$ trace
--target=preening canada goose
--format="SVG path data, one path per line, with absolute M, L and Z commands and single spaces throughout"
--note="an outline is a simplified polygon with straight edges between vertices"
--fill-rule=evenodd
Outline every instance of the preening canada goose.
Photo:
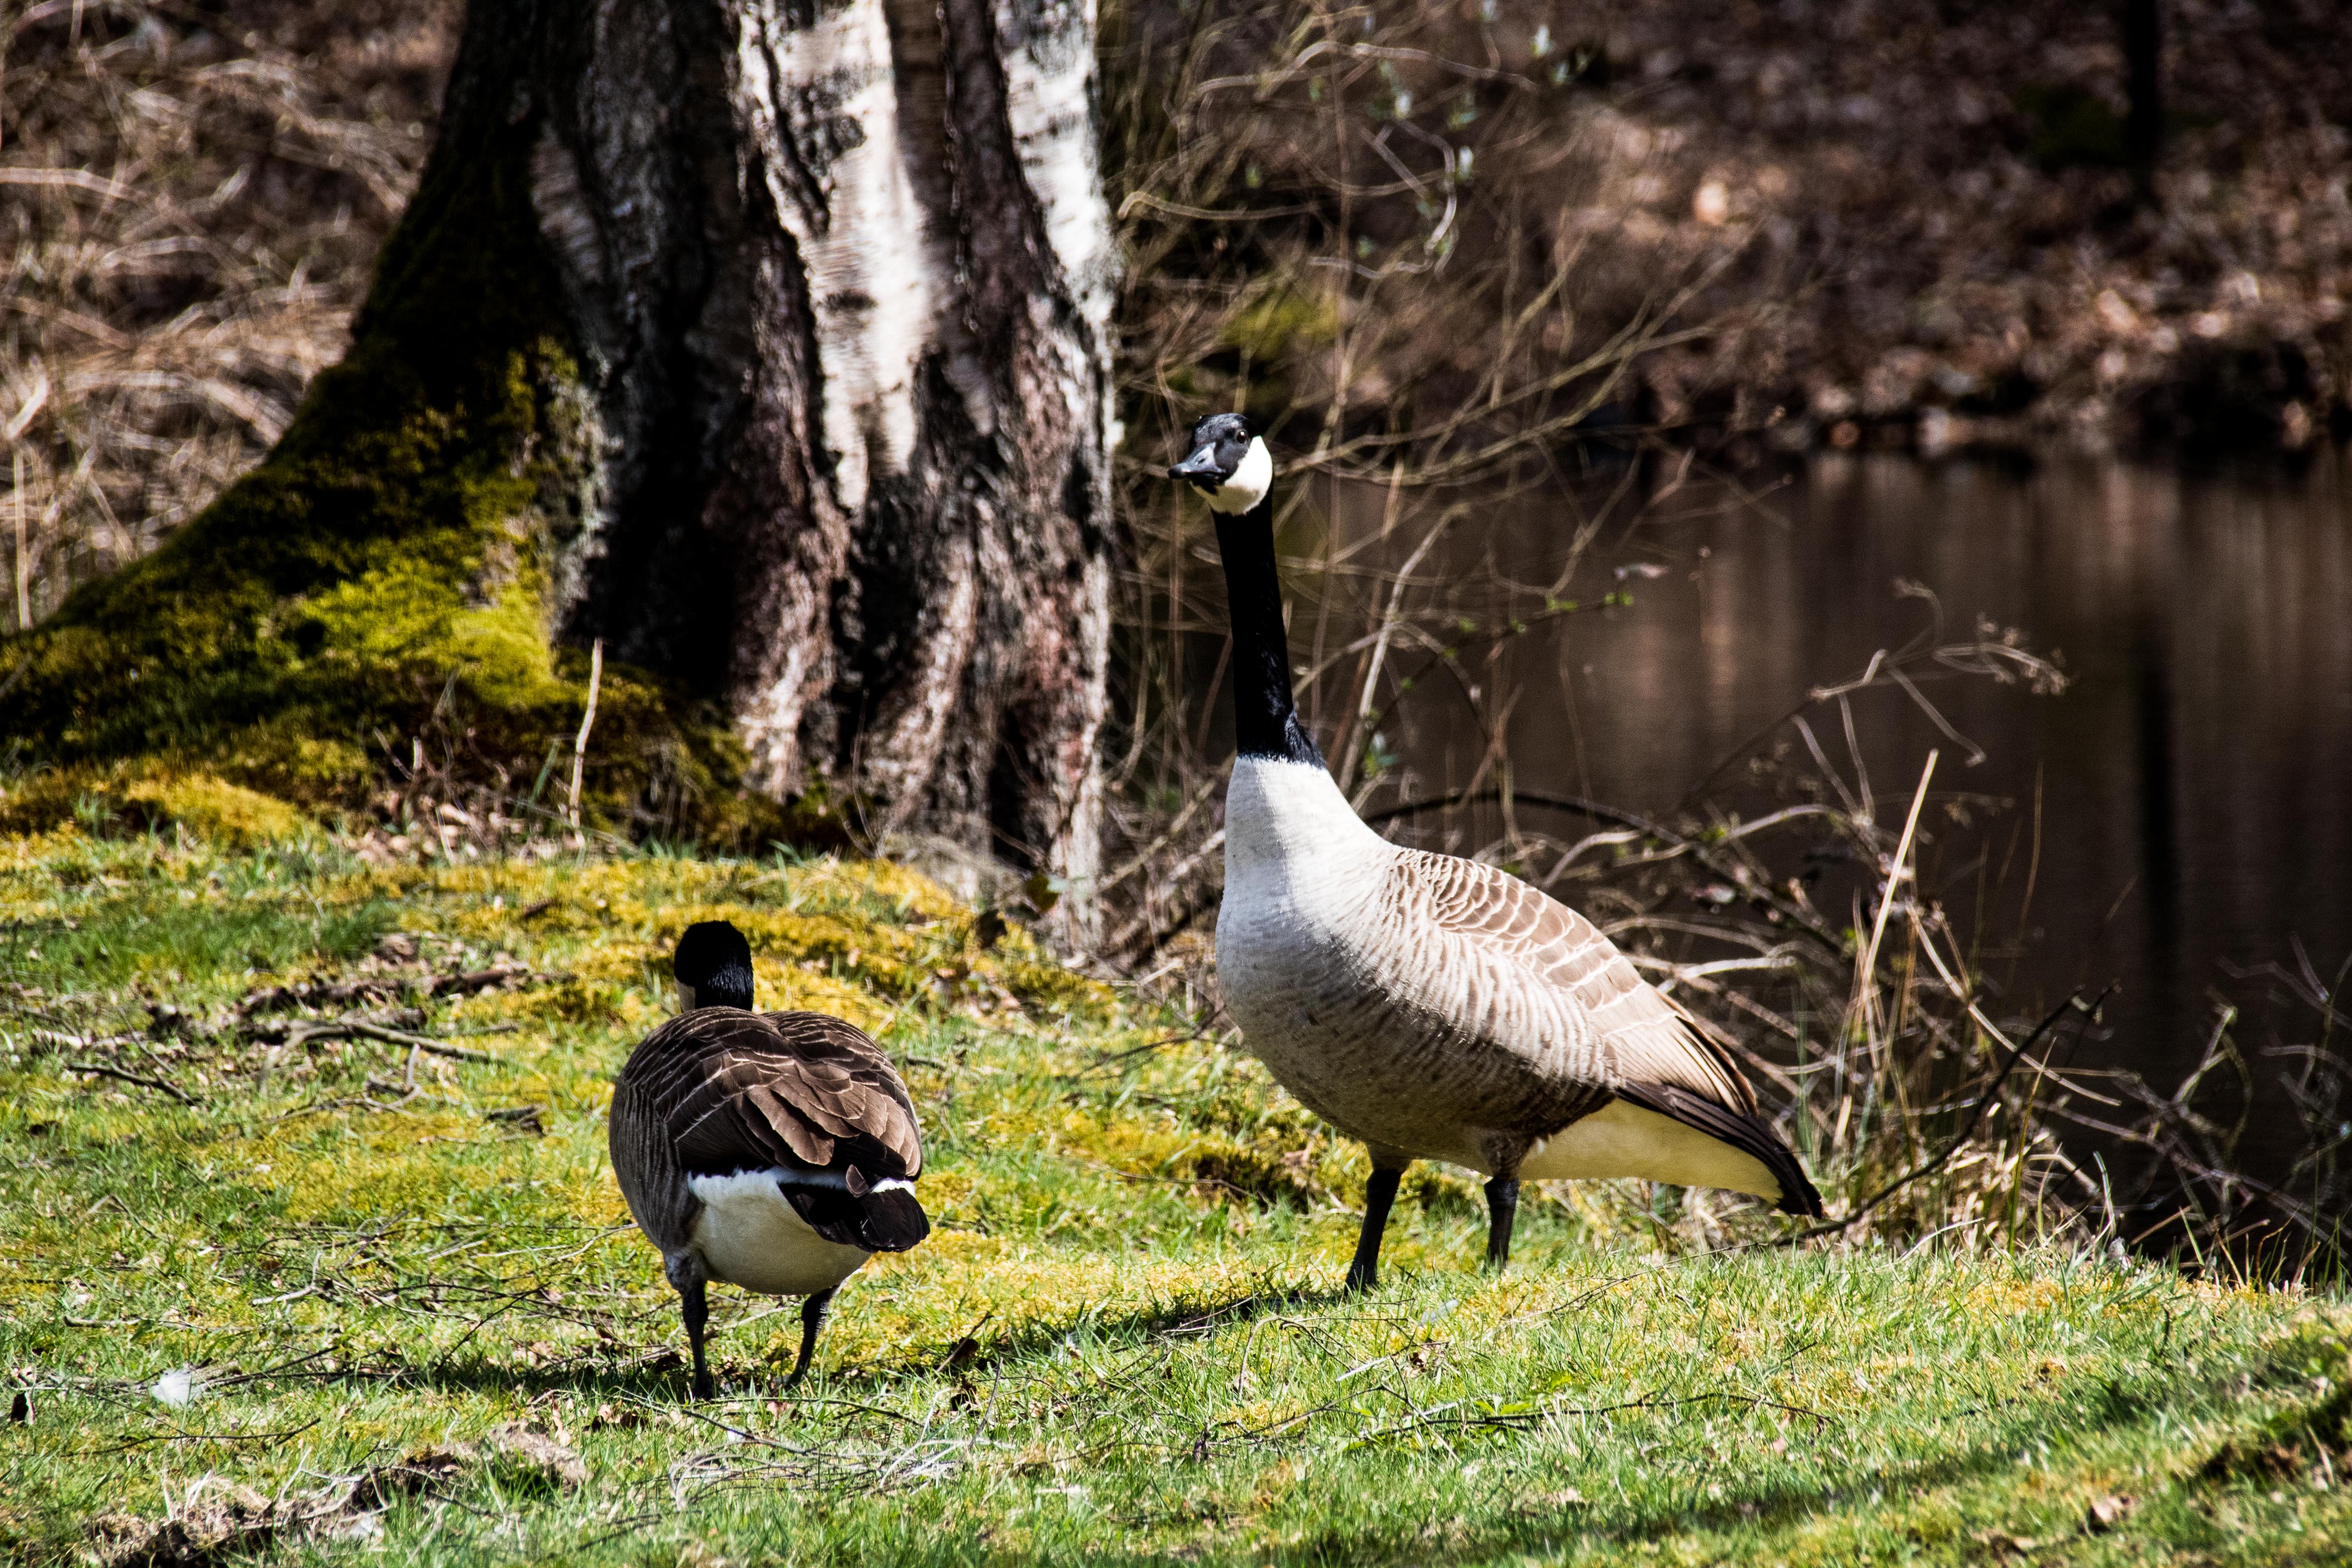
M 1272 533 L 1271 455 L 1242 416 L 1220 414 L 1195 426 L 1190 455 L 1168 472 L 1203 492 L 1215 523 L 1231 606 L 1238 750 L 1225 805 L 1225 887 L 1217 926 L 1217 969 L 1224 1000 L 1250 1047 L 1302 1103 L 1369 1148 L 1374 1167 L 1349 1287 L 1373 1285 L 1384 1225 L 1402 1172 L 1414 1158 L 1440 1159 L 1487 1174 L 1489 1265 L 1507 1261 L 1521 1179 L 1631 1177 L 1750 1193 L 1797 1215 L 1819 1215 L 1821 1200 L 1791 1152 L 1762 1121 L 1746 1078 L 1584 917 L 1496 867 L 1390 844 L 1359 820 L 1297 717 Z
M 837 1287 L 875 1252 L 907 1250 L 923 1239 L 930 1227 L 911 1187 L 921 1167 L 920 1131 L 902 1080 L 872 1040 L 845 1020 L 810 1012 L 755 1014 L 751 952 L 740 932 L 725 921 L 689 926 L 673 959 L 684 1012 L 639 1044 L 620 1073 L 610 1113 L 609 1145 L 619 1184 L 637 1226 L 662 1253 L 667 1276 L 681 1297 L 698 1397 L 712 1391 L 705 1360 L 706 1281 L 716 1279 L 764 1294 L 805 1297 L 800 1352 L 787 1387 L 803 1378 Z

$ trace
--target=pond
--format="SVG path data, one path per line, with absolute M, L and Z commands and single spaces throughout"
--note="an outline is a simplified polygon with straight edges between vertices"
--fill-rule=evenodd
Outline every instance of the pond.
M 2249 973 L 2272 963 L 2334 987 L 2352 949 L 2352 500 L 2340 458 L 2290 471 L 2202 472 L 2063 456 L 2032 461 L 1835 454 L 1782 474 L 1674 486 L 1670 468 L 1563 489 L 1459 506 L 1413 567 L 1422 625 L 1461 628 L 1451 676 L 1422 647 L 1392 646 L 1376 709 L 1408 666 L 1423 675 L 1412 698 L 1378 715 L 1377 759 L 1390 773 L 1367 805 L 1495 785 L 1505 764 L 1514 791 L 1572 795 L 1670 817 L 1706 784 L 1718 806 L 1758 808 L 1741 763 L 1758 747 L 1796 743 L 1783 719 L 1809 693 L 1923 636 L 1972 638 L 1980 620 L 2062 664 L 2063 694 L 1966 678 L 1922 688 L 1958 740 L 1897 689 L 1858 696 L 1852 750 L 1832 705 L 1813 725 L 1829 763 L 1899 824 L 1930 747 L 1940 750 L 1935 795 L 1962 799 L 1974 832 L 1931 811 L 1922 878 L 1976 941 L 2006 1014 L 2035 1015 L 2076 986 L 2117 984 L 2105 1023 L 2071 1058 L 2077 1066 L 2131 1068 L 2167 1088 L 2203 1054 L 2222 991 L 2242 1003 L 2264 989 Z M 1297 594 L 1292 642 L 1300 662 L 1324 669 L 1304 700 L 1315 731 L 1332 746 L 1360 705 L 1366 636 L 1392 590 L 1388 578 L 1428 539 L 1441 502 L 1398 503 L 1377 486 L 1326 485 L 1282 529 Z M 1490 622 L 1511 605 L 1598 597 L 1614 589 L 1631 605 L 1549 619 L 1496 641 Z M 1489 805 L 1420 841 L 1468 853 L 1493 847 L 1505 826 Z M 1522 805 L 1517 825 L 1572 841 L 1590 826 Z M 1589 495 L 1614 488 L 1666 496 L 1601 517 Z M 1571 578 L 1557 578 L 1580 527 L 1591 541 Z

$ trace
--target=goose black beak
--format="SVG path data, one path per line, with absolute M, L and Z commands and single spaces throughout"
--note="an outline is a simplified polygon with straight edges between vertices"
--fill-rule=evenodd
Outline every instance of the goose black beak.
M 1217 483 L 1230 477 L 1218 467 L 1214 446 L 1204 445 L 1195 450 L 1182 461 L 1167 469 L 1168 478 L 1174 480 Z

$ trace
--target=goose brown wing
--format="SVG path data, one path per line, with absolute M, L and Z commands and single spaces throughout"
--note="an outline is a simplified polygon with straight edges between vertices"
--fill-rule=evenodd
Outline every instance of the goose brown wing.
M 1609 1094 L 1674 1120 L 1755 1157 L 1780 1187 L 1779 1206 L 1790 1213 L 1820 1218 L 1822 1203 L 1792 1151 L 1760 1118 L 1753 1089 L 1723 1048 L 1693 1027 L 1664 994 L 1643 980 L 1629 960 L 1586 918 L 1498 868 L 1454 858 L 1423 854 L 1407 857 L 1405 872 L 1420 883 L 1426 913 L 1438 927 L 1476 945 L 1487 961 L 1554 991 L 1591 1026 L 1594 1072 Z
M 723 1174 L 773 1166 L 843 1173 L 854 1188 L 893 1177 L 913 1179 L 921 1170 L 920 1131 L 909 1100 L 895 1069 L 864 1033 L 841 1019 L 813 1013 L 754 1014 L 722 1007 L 688 1012 L 646 1038 L 625 1066 L 621 1080 L 667 1139 L 686 1174 Z
M 1610 1089 L 1631 1083 L 1669 1087 L 1695 1094 L 1742 1117 L 1753 1117 L 1758 1108 L 1752 1087 L 1722 1050 L 1687 1026 L 1664 994 L 1642 978 L 1629 959 L 1588 919 L 1512 875 L 1480 862 L 1424 852 L 1405 856 L 1399 870 L 1417 883 L 1427 915 L 1436 926 L 1482 948 L 1488 959 L 1557 993 L 1591 1027 L 1597 1073 Z

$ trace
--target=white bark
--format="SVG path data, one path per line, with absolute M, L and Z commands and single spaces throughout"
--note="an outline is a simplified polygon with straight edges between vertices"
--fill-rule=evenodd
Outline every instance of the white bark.
M 619 658 L 668 671 L 728 704 L 762 786 L 783 795 L 822 782 L 880 797 L 887 823 L 940 827 L 976 846 L 1025 845 L 1039 865 L 1080 880 L 1092 874 L 1108 631 L 1109 326 L 1117 265 L 1097 170 L 1092 0 L 584 0 L 584 19 L 543 13 L 553 27 L 545 79 L 517 88 L 516 111 L 543 116 L 530 174 L 534 209 L 575 315 L 597 407 L 583 446 L 600 459 L 576 506 L 581 534 L 556 560 L 557 606 L 572 637 L 607 636 Z

